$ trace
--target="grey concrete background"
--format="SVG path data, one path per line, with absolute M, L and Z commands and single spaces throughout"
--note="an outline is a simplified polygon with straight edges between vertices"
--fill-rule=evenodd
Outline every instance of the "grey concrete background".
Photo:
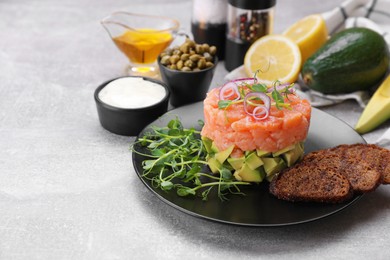
M 67 0 L 61 1 L 39 0 L 0 0 L 0 259 L 251 259 L 368 259 L 388 259 L 390 255 L 390 187 L 381 187 L 375 192 L 363 197 L 360 201 L 339 214 L 308 224 L 278 228 L 246 228 L 216 223 L 192 217 L 174 209 L 159 200 L 137 178 L 133 169 L 129 147 L 134 138 L 114 135 L 103 129 L 99 124 L 93 97 L 94 90 L 102 82 L 121 75 L 127 61 L 115 47 L 99 23 L 100 19 L 113 11 L 124 10 L 133 12 L 165 15 L 177 18 L 185 31 L 190 29 L 191 0 L 116 0 Z M 275 32 L 280 32 L 290 24 L 305 15 L 327 11 L 342 1 L 300 0 L 279 0 L 276 9 Z M 362 109 L 353 101 L 322 109 L 354 127 Z M 389 127 L 389 122 L 363 138 L 372 143 Z M 212 86 L 222 83 L 227 71 L 219 64 Z

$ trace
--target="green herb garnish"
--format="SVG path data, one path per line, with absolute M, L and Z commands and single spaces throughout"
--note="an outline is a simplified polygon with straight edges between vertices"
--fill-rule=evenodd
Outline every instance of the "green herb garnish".
M 262 120 L 268 117 L 271 105 L 275 105 L 277 109 L 288 108 L 286 109 L 291 109 L 291 105 L 289 102 L 285 102 L 285 98 L 290 101 L 289 98 L 289 94 L 294 94 L 295 92 L 293 88 L 294 84 L 282 84 L 278 80 L 274 82 L 273 86 L 268 88 L 267 85 L 258 82 L 256 76 L 259 71 L 256 71 L 253 78 L 246 78 L 233 80 L 228 82 L 219 89 L 219 95 L 218 108 L 226 110 L 233 104 L 244 103 L 244 111 L 258 120 Z M 262 105 L 265 109 L 262 110 L 265 114 L 259 117 L 256 113 L 253 113 L 253 109 L 249 109 L 246 107 L 258 107 Z
M 226 108 L 234 102 L 231 100 L 219 100 L 218 103 L 218 108 L 220 109 L 224 109 Z
M 281 109 L 281 104 L 284 104 L 284 99 L 279 91 L 276 90 L 276 87 L 272 92 L 271 94 L 274 101 L 275 102 L 275 106 L 279 109 Z
M 268 89 L 266 85 L 257 83 L 258 84 L 255 84 L 251 86 L 251 90 L 254 92 L 261 92 L 266 93 Z
M 150 180 L 154 188 L 158 188 L 167 192 L 173 190 L 180 196 L 197 195 L 201 196 L 203 200 L 207 200 L 209 194 L 215 187 L 218 197 L 222 200 L 227 200 L 227 194 L 244 194 L 239 190 L 239 185 L 249 185 L 249 182 L 245 182 L 237 181 L 228 169 L 222 168 L 219 175 L 209 174 L 207 168 L 208 164 L 206 160 L 207 152 L 200 138 L 200 132 L 193 128 L 187 129 L 183 127 L 180 119 L 174 119 L 168 122 L 167 127 L 152 127 L 151 131 L 147 132 L 132 145 L 131 150 L 134 152 L 147 158 L 142 162 L 143 172 L 142 177 Z M 200 125 L 203 125 L 203 121 L 199 121 Z

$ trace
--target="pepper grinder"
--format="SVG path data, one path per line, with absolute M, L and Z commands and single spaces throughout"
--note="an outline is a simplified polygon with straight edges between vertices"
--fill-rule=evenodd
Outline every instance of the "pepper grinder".
M 225 56 L 225 68 L 230 71 L 242 65 L 244 61 L 245 54 L 252 43 L 262 36 L 272 33 L 273 28 L 274 8 L 276 4 L 276 0 L 228 0 L 227 15 L 226 47 L 225 51 L 228 55 Z
M 223 60 L 225 52 L 226 19 L 227 17 L 227 0 L 193 0 L 192 18 L 191 25 L 191 31 L 194 37 L 195 42 L 200 43 L 206 43 L 217 47 L 217 55 L 219 60 Z

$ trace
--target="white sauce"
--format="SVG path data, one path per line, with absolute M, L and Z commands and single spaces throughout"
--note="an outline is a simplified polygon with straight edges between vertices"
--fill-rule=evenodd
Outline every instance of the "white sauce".
M 112 81 L 108 84 L 99 92 L 98 96 L 101 101 L 109 105 L 120 108 L 140 108 L 150 106 L 157 103 L 163 99 L 166 95 L 166 91 L 164 87 L 158 84 L 145 80 L 141 78 L 133 77 L 125 77 Z

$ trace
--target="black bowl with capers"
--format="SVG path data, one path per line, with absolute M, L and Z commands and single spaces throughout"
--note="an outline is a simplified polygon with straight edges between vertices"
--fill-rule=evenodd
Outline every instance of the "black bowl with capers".
M 195 102 L 201 101 L 205 98 L 212 80 L 218 60 L 217 55 L 216 57 L 217 50 L 215 46 L 210 46 L 207 44 L 198 44 L 188 38 L 182 45 L 167 49 L 162 52 L 158 59 L 158 63 L 162 79 L 169 87 L 171 94 L 170 102 L 172 106 L 176 107 Z

